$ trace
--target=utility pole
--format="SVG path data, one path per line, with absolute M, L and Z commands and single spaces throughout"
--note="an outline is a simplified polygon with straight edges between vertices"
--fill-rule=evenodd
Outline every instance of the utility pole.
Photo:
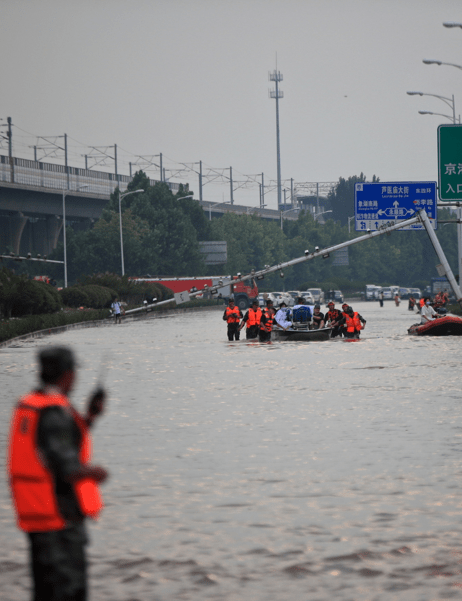
M 8 141 L 8 151 L 9 155 L 10 173 L 10 182 L 13 183 L 15 179 L 14 174 L 14 162 L 12 154 L 12 122 L 11 117 L 7 117 L 8 129 L 7 133 Z
M 279 90 L 279 82 L 283 80 L 283 75 L 276 69 L 271 73 L 269 73 L 269 80 L 275 82 L 275 90 L 270 90 L 270 98 L 275 98 L 276 102 L 276 126 L 277 148 L 277 182 L 278 204 L 278 209 L 280 209 L 281 201 L 281 177 L 280 154 L 280 146 L 279 123 L 279 98 L 283 98 L 283 92 Z
M 233 180 L 232 171 L 232 167 L 230 167 L 230 204 L 232 205 L 234 204 L 233 193 Z

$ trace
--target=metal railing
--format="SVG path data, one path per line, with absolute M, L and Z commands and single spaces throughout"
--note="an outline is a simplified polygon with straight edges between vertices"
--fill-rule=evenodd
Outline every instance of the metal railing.
M 0 155 L 0 182 L 44 188 L 52 190 L 74 190 L 85 185 L 85 193 L 91 193 L 109 197 L 120 184 L 121 193 L 125 191 L 132 178 L 126 175 L 116 175 L 112 173 L 72 167 L 44 162 L 12 157 L 11 162 L 8 156 Z M 166 184 L 175 195 L 179 190 L 179 184 L 170 182 Z M 150 184 L 154 185 L 158 181 L 149 179 Z

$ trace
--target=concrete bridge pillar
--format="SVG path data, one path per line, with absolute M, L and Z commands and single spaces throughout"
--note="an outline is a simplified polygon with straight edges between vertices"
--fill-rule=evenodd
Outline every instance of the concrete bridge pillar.
M 59 235 L 63 224 L 62 220 L 54 215 L 50 215 L 44 218 L 40 218 L 35 222 L 33 223 L 32 238 L 32 243 L 33 247 L 31 250 L 34 254 L 39 253 L 43 255 L 49 255 L 54 248 L 56 247 Z
M 56 248 L 58 240 L 61 230 L 63 226 L 63 220 L 54 215 L 50 215 L 46 217 L 47 235 L 47 248 L 45 254 L 50 254 L 52 250 Z
M 12 250 L 15 254 L 19 254 L 21 239 L 24 228 L 28 220 L 28 217 L 25 217 L 22 213 L 18 212 L 18 213 L 14 215 L 9 217 L 10 225 L 10 245 L 12 246 Z

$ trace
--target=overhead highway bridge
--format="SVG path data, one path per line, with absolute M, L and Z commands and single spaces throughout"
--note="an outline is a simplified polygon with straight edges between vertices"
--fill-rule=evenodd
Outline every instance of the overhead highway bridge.
M 0 251 L 4 252 L 8 249 L 17 254 L 24 254 L 29 252 L 47 255 L 55 248 L 62 234 L 63 216 L 63 193 L 65 193 L 65 202 L 66 224 L 71 223 L 74 229 L 88 229 L 94 221 L 98 220 L 111 195 L 118 186 L 124 192 L 132 178 L 124 175 L 67 166 L 0 155 Z M 264 219 L 281 220 L 280 211 L 263 208 L 203 200 L 199 201 L 209 218 L 218 217 L 228 212 L 239 214 L 248 214 L 257 213 Z M 168 182 L 167 184 L 175 195 L 178 191 L 180 184 Z M 296 212 L 284 215 L 284 219 L 293 220 L 297 218 Z M 150 180 L 153 185 L 156 180 Z

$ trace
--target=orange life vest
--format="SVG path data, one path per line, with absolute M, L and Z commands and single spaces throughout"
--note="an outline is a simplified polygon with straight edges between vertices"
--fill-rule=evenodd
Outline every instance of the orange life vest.
M 71 406 L 66 396 L 58 393 L 52 394 L 36 391 L 20 399 L 13 413 L 10 434 L 8 468 L 13 501 L 17 515 L 18 527 L 27 532 L 42 532 L 63 529 L 67 524 L 60 512 L 55 493 L 55 485 L 53 476 L 42 460 L 36 441 L 41 409 L 53 406 L 57 406 L 71 412 L 81 432 L 81 443 L 79 458 L 82 464 L 88 464 L 91 454 L 91 442 L 86 422 Z M 79 480 L 73 485 L 81 512 L 85 515 L 96 518 L 103 506 L 98 486 L 94 480 L 88 478 Z
M 342 312 L 336 309 L 334 309 L 328 311 L 325 316 L 326 321 L 331 321 L 333 322 L 342 319 Z
M 266 318 L 266 322 L 260 324 L 260 329 L 262 330 L 266 330 L 267 332 L 271 332 L 273 327 L 274 317 L 274 313 L 272 310 L 268 309 L 264 309 L 264 311 L 263 312 Z
M 260 325 L 261 320 L 262 312 L 260 308 L 258 308 L 257 311 L 252 310 L 254 309 L 249 309 L 248 313 L 247 328 L 250 328 L 251 326 Z
M 359 330 L 363 329 L 363 327 L 357 312 L 354 312 L 352 317 L 349 314 L 345 314 L 346 318 L 346 324 L 347 332 L 361 331 Z
M 237 323 L 240 321 L 240 311 L 238 307 L 234 307 L 232 310 L 229 306 L 225 312 L 228 324 Z

